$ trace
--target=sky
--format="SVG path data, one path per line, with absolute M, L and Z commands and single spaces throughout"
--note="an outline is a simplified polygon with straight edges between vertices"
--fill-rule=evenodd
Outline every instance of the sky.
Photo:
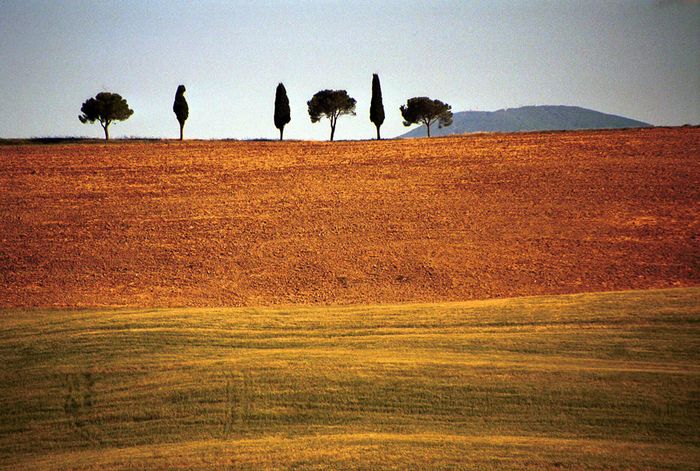
M 380 75 L 386 119 L 381 131 L 385 138 L 407 132 L 398 109 L 409 97 L 426 96 L 449 103 L 454 111 L 487 111 L 529 105 L 574 105 L 662 125 L 700 124 L 700 2 L 687 0 L 574 1 L 504 0 L 466 1 L 418 0 L 336 0 L 239 1 L 119 0 L 0 0 L 0 138 L 62 136 L 102 137 L 100 124 L 82 124 L 78 119 L 81 103 L 103 90 L 118 93 L 128 100 L 134 116 L 109 128 L 112 137 L 179 137 L 179 127 L 171 108 L 178 84 L 186 84 L 190 115 L 185 127 L 185 138 L 277 138 L 273 117 L 275 87 L 282 81 L 289 95 L 292 119 L 285 129 L 285 139 L 327 140 L 330 132 L 328 120 L 312 124 L 305 103 L 320 89 L 344 89 L 357 100 L 357 115 L 339 118 L 335 139 L 366 139 L 375 136 L 369 117 L 372 73 Z

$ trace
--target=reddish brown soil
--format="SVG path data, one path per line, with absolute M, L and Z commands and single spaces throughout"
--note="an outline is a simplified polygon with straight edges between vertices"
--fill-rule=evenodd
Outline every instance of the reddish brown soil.
M 456 300 L 555 293 L 700 285 L 700 128 L 675 128 L 613 131 L 488 135 L 378 142 L 116 142 L 108 144 L 26 145 L 0 147 L 0 306 L 92 306 L 260 305 L 298 303 L 367 303 Z

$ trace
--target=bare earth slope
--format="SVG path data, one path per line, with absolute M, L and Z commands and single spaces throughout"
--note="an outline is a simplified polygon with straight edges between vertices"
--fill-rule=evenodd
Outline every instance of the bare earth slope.
M 0 147 L 0 306 L 67 306 L 112 305 L 152 306 L 245 305 L 301 303 L 368 303 L 458 300 L 496 297 L 700 285 L 700 128 L 679 128 L 472 136 L 376 142 L 118 142 L 107 144 L 29 145 Z

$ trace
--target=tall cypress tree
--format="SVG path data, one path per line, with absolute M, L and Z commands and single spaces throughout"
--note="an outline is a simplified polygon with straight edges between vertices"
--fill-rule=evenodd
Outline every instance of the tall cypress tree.
M 180 127 L 180 140 L 183 140 L 183 136 L 184 126 L 189 114 L 188 104 L 184 96 L 186 90 L 184 85 L 179 85 L 177 89 L 175 97 L 173 106 L 173 110 L 179 123 Z
M 274 114 L 274 121 L 275 127 L 279 129 L 280 133 L 280 141 L 283 140 L 283 132 L 285 125 L 289 123 L 291 119 L 289 102 L 284 84 L 279 83 L 276 90 Z
M 377 139 L 380 140 L 380 127 L 383 123 L 385 118 L 385 114 L 383 105 L 381 88 L 379 78 L 377 74 L 373 74 L 372 87 L 372 93 L 370 111 L 370 120 L 375 124 L 377 131 Z

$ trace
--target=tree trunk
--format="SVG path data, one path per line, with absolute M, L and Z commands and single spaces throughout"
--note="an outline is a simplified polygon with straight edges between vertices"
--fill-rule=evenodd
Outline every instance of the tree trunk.
M 183 141 L 184 127 L 184 122 L 181 122 L 180 125 L 180 141 Z
M 283 125 L 280 129 L 280 136 L 279 140 L 282 141 L 283 139 L 283 133 L 284 127 Z
M 330 141 L 333 141 L 334 139 L 335 127 L 335 123 L 331 122 L 331 128 Z
M 109 124 L 105 125 L 103 127 L 105 135 L 105 140 L 109 140 L 109 133 L 108 128 Z
M 426 124 L 427 130 L 427 137 L 431 137 L 430 130 L 430 124 Z
M 381 140 L 380 133 L 380 125 L 376 125 L 377 135 L 377 140 Z

